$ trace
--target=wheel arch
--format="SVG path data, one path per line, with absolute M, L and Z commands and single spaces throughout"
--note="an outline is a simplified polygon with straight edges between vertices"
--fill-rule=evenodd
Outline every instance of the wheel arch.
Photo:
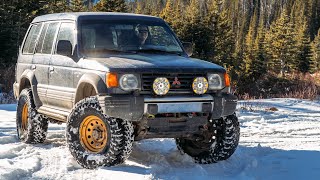
M 20 79 L 19 87 L 18 96 L 20 96 L 21 91 L 26 88 L 31 88 L 34 101 L 35 105 L 37 108 L 41 106 L 42 104 L 38 95 L 37 88 L 38 83 L 35 75 L 34 72 L 28 69 L 24 71 L 21 76 Z
M 75 96 L 74 103 L 75 104 L 81 100 L 87 97 L 94 96 L 94 95 L 103 94 L 107 92 L 107 88 L 105 83 L 101 77 L 99 75 L 91 73 L 87 73 L 89 74 L 84 74 L 80 79 L 78 83 Z

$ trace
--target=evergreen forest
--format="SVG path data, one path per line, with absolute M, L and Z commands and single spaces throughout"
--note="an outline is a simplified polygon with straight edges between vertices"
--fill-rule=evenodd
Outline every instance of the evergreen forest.
M 67 1 L 59 0 L 13 0 L 9 1 L 1 0 L 0 5 L 0 84 L 7 84 L 5 91 L 10 91 L 14 80 L 14 68 L 17 58 L 17 53 L 29 24 L 34 17 L 48 13 L 71 12 L 99 11 L 106 12 L 123 12 L 143 14 L 161 17 L 168 23 L 183 42 L 193 42 L 193 57 L 216 63 L 226 68 L 233 82 L 233 91 L 241 98 L 295 97 L 300 98 L 315 98 L 319 92 L 320 79 L 320 0 L 126 0 L 101 0 L 97 2 L 89 0 L 71 0 Z

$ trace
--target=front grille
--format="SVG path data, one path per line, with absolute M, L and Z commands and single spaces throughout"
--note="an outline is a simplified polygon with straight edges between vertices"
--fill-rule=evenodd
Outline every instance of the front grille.
M 159 77 L 164 77 L 168 79 L 170 83 L 170 89 L 168 93 L 169 94 L 192 94 L 193 92 L 192 87 L 192 83 L 195 77 L 206 77 L 205 74 L 199 73 L 158 73 L 160 74 L 154 73 L 143 73 L 142 76 L 142 89 L 141 93 L 146 94 L 151 94 L 153 93 L 152 86 L 154 80 Z M 172 84 L 175 80 L 175 78 L 178 78 L 178 81 L 181 83 L 179 87 L 175 85 Z

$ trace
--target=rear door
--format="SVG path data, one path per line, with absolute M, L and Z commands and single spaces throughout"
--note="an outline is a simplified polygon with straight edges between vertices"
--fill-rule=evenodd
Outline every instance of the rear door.
M 47 105 L 47 96 L 46 98 L 49 81 L 49 65 L 52 54 L 52 53 L 54 38 L 56 34 L 59 23 L 60 22 L 46 22 L 48 23 L 44 23 L 39 38 L 38 42 L 35 49 L 35 53 L 33 57 L 33 67 L 35 71 L 35 75 L 37 79 L 38 83 L 37 89 L 39 97 L 43 105 Z

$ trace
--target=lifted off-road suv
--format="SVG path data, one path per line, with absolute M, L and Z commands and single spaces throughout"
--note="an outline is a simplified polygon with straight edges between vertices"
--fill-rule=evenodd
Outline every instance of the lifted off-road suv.
M 116 13 L 64 13 L 41 16 L 34 19 L 29 28 L 21 48 L 16 69 L 16 81 L 14 85 L 14 95 L 18 99 L 17 116 L 17 126 L 18 136 L 21 141 L 28 143 L 41 143 L 45 140 L 49 122 L 66 123 L 66 134 L 67 144 L 72 154 L 79 164 L 86 168 L 95 168 L 99 166 L 110 166 L 122 163 L 130 156 L 133 141 L 149 138 L 175 138 L 178 149 L 194 158 L 197 163 L 212 163 L 227 159 L 234 153 L 239 141 L 239 125 L 235 112 L 237 98 L 230 93 L 230 81 L 225 69 L 217 65 L 189 57 L 192 51 L 190 43 L 181 43 L 169 27 L 162 19 L 150 16 Z

